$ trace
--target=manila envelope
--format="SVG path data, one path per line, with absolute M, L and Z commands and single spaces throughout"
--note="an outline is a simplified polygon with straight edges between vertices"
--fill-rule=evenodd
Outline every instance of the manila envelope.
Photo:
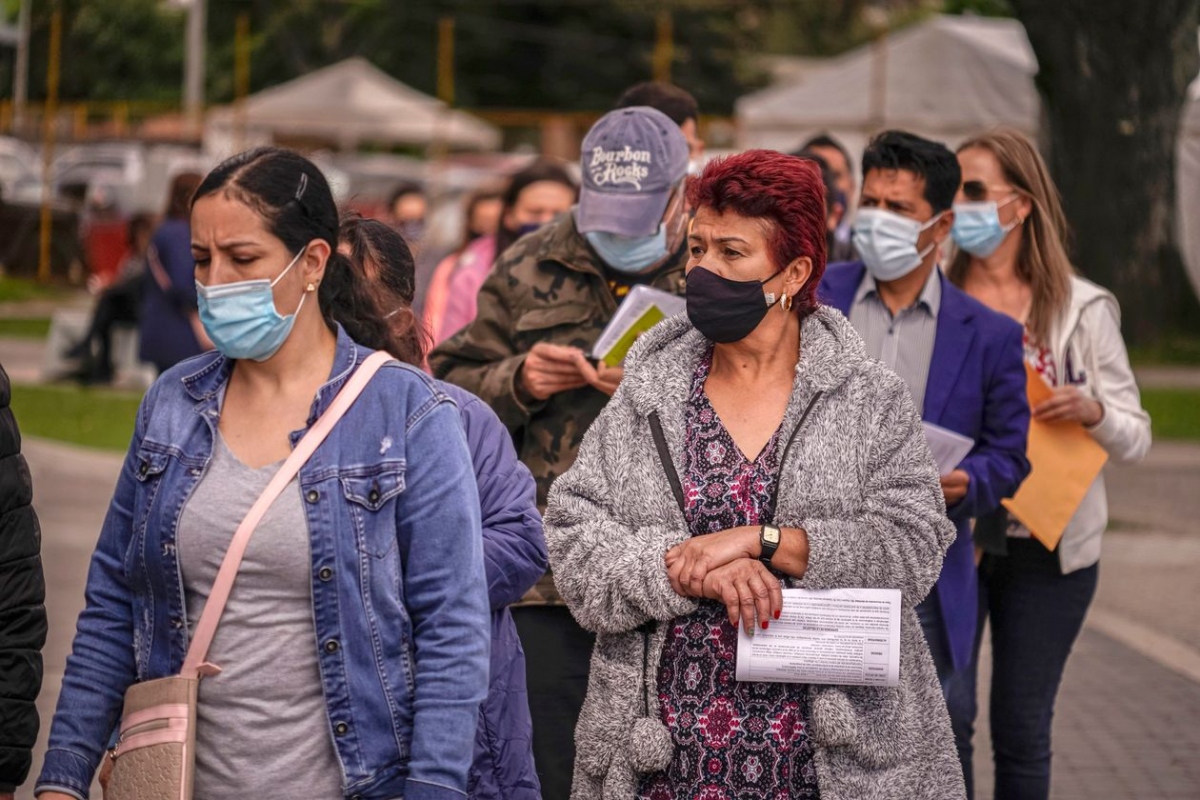
M 1031 420 L 1028 439 L 1027 456 L 1031 464 L 1031 472 L 1013 497 L 1002 501 L 1005 508 L 1016 518 L 1050 551 L 1056 548 L 1066 527 L 1109 457 L 1079 422 L 1047 423 Z M 1031 409 L 1052 396 L 1053 392 L 1037 372 L 1026 363 L 1028 397 Z

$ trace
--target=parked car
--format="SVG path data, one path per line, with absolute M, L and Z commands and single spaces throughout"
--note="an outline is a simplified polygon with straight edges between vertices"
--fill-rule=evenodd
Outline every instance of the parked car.
M 17 202 L 22 203 L 39 202 L 41 198 L 41 161 L 37 150 L 22 140 L 6 136 L 0 138 L 0 196 L 6 202 Z
M 103 192 L 121 215 L 126 216 L 136 213 L 158 213 L 162 211 L 170 181 L 177 174 L 188 169 L 204 174 L 215 164 L 197 149 L 181 145 L 149 144 L 138 142 L 103 142 L 72 145 L 59 151 L 51 165 L 51 181 L 57 194 L 75 197 L 82 202 L 95 198 L 97 192 Z

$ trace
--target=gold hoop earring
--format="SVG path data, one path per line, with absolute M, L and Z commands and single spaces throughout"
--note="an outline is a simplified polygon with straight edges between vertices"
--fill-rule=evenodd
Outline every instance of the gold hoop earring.
M 786 312 L 790 312 L 791 308 L 792 308 L 793 300 L 787 293 L 783 293 L 780 300 L 780 305 L 782 309 Z

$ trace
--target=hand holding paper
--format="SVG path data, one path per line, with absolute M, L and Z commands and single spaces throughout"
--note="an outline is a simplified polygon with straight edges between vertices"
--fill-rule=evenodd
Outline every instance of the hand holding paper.
M 538 341 L 533 347 L 526 357 L 519 374 L 519 379 L 526 392 L 536 400 L 544 400 L 557 393 L 583 387 L 588 384 L 579 370 L 577 358 L 583 355 L 578 349 Z
M 933 457 L 938 466 L 940 475 L 945 476 L 952 472 L 970 452 L 975 443 L 972 439 L 955 432 L 928 422 L 923 422 L 922 426 Z
M 752 637 L 743 628 L 739 633 L 735 677 L 740 681 L 788 682 L 845 685 L 896 686 L 899 682 L 901 591 L 886 589 L 852 589 L 818 590 L 787 589 L 783 591 L 783 608 L 780 617 L 766 630 L 756 630 Z
M 632 288 L 593 347 L 592 356 L 610 366 L 615 367 L 621 365 L 630 348 L 638 336 L 665 318 L 681 313 L 686 309 L 686 302 L 683 297 L 640 284 Z
M 1031 472 L 1014 497 L 1003 501 L 1004 507 L 1026 527 L 1049 550 L 1055 550 L 1065 529 L 1109 457 L 1079 422 L 1045 422 L 1036 418 L 1031 421 L 1027 449 Z M 1056 395 L 1035 370 L 1026 364 L 1028 395 L 1031 407 L 1037 407 Z

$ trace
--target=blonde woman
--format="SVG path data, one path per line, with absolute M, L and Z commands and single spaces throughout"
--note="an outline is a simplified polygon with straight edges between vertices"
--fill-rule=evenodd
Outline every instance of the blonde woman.
M 950 269 L 950 280 L 980 301 L 1024 324 L 1026 361 L 1053 389 L 1053 397 L 1031 409 L 1035 421 L 1082 423 L 1115 462 L 1141 460 L 1151 444 L 1150 420 L 1141 403 L 1120 331 L 1120 309 L 1112 293 L 1076 275 L 1065 249 L 1067 227 L 1057 191 L 1039 154 L 1028 140 L 1015 131 L 999 130 L 965 142 L 958 151 L 963 180 L 956 203 L 953 236 L 960 250 Z M 1098 476 L 1070 522 L 1056 550 L 1051 552 L 1004 511 L 976 523 L 976 539 L 986 550 L 980 567 L 981 617 L 990 616 L 993 648 L 993 679 L 990 701 L 996 800 L 1038 800 L 1049 795 L 1051 717 L 1064 667 L 1096 589 L 1102 536 L 1108 520 L 1103 476 Z M 966 704 L 951 703 L 952 713 L 968 713 L 965 726 L 968 732 L 975 713 L 973 664 Z

